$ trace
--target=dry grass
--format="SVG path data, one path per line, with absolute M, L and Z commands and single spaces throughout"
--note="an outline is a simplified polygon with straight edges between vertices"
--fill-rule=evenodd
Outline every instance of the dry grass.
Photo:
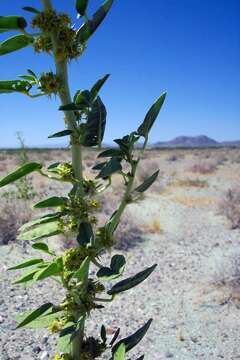
M 206 180 L 196 179 L 192 179 L 186 178 L 188 179 L 177 179 L 173 184 L 173 185 L 183 187 L 192 187 L 203 188 L 208 187 L 208 182 Z
M 30 207 L 30 203 L 22 200 L 14 199 L 7 200 L 5 199 L 1 199 L 0 220 L 0 245 L 5 245 L 11 242 L 16 240 L 18 229 L 22 224 L 30 220 L 32 216 L 32 211 Z
M 151 234 L 161 234 L 163 231 L 161 227 L 160 222 L 158 219 L 156 219 L 151 222 L 142 226 L 143 231 Z
M 195 196 L 176 196 L 171 198 L 174 202 L 180 203 L 180 204 L 188 207 L 199 208 L 212 206 L 215 202 L 214 199 L 212 199 L 206 196 L 199 197 Z
M 210 161 L 201 161 L 194 163 L 187 168 L 187 170 L 193 173 L 206 174 L 210 174 L 214 173 L 217 169 L 217 165 L 216 161 L 212 161 L 208 160 Z
M 225 195 L 223 200 L 219 202 L 219 208 L 221 213 L 226 216 L 229 221 L 231 225 L 231 228 L 234 229 L 240 228 L 240 188 L 236 188 L 232 189 L 229 189 Z

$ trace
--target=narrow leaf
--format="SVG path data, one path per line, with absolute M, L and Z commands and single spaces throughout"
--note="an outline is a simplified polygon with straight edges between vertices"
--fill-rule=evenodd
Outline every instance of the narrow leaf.
M 0 44 L 0 56 L 19 50 L 28 46 L 34 42 L 32 41 L 34 41 L 32 37 L 24 35 L 17 35 L 8 39 L 1 43 Z
M 20 284 L 28 282 L 32 280 L 33 280 L 35 274 L 38 270 L 39 269 L 35 269 L 31 271 L 23 274 L 21 277 L 17 278 L 13 284 Z
M 159 172 L 159 170 L 157 171 L 148 178 L 140 185 L 135 189 L 134 190 L 134 191 L 141 192 L 145 192 L 156 180 L 158 176 Z
M 92 102 L 95 99 L 99 92 L 102 87 L 110 75 L 111 74 L 106 74 L 103 78 L 99 79 L 94 85 L 90 91 Z
M 118 328 L 115 333 L 111 341 L 110 341 L 109 345 L 112 346 L 117 339 L 120 333 L 120 328 Z
M 32 85 L 28 81 L 22 80 L 18 79 L 20 80 L 4 80 L 0 81 L 0 92 L 1 94 L 8 93 L 12 93 L 16 92 L 20 93 L 27 94 L 30 89 L 31 89 Z
M 88 273 L 90 260 L 89 257 L 86 257 L 81 264 L 79 269 L 73 274 L 73 277 L 78 279 L 80 281 L 84 281 L 84 280 L 86 277 Z
M 62 212 L 56 212 L 58 213 L 48 214 L 43 216 L 39 218 L 33 220 L 27 223 L 26 223 L 19 228 L 19 229 L 21 232 L 24 231 L 29 228 L 34 226 L 46 223 L 57 221 L 63 214 Z
M 49 249 L 48 245 L 44 243 L 39 242 L 37 243 L 32 244 L 32 249 L 33 247 L 36 251 L 37 250 L 41 251 L 50 255 L 55 255 L 55 253 Z
M 32 266 L 36 264 L 42 263 L 44 261 L 41 259 L 33 259 L 26 261 L 12 267 L 8 268 L 8 270 L 13 270 L 20 269 Z
M 58 132 L 48 136 L 48 138 L 55 138 L 67 136 L 72 134 L 74 132 L 71 130 L 64 130 L 59 132 Z
M 17 238 L 19 240 L 27 240 L 31 241 L 32 240 L 36 240 L 47 237 L 53 236 L 58 234 L 62 232 L 59 229 L 58 223 L 54 222 L 51 223 L 43 224 L 42 224 L 37 227 L 33 229 L 20 234 Z
M 107 157 L 123 157 L 124 155 L 124 154 L 121 150 L 117 149 L 108 149 L 102 152 L 98 155 L 98 158 Z
M 5 31 L 20 30 L 24 29 L 27 25 L 27 24 L 26 20 L 22 17 L 16 16 L 0 16 L 0 29 L 3 33 Z
M 76 0 L 76 9 L 77 11 L 80 16 L 84 16 L 85 15 L 88 4 L 88 0 Z
M 100 98 L 101 97 L 97 97 L 93 104 L 92 109 L 89 113 L 85 127 L 85 131 L 84 136 L 82 141 L 82 145 L 87 146 L 93 146 L 100 145 L 103 139 L 106 123 L 106 118 L 107 114 L 106 109 L 103 103 Z
M 77 40 L 81 43 L 85 43 L 96 30 L 102 22 L 106 16 L 110 9 L 113 3 L 113 0 L 106 0 L 102 6 L 95 12 L 92 19 L 83 24 L 77 32 Z
M 93 231 L 92 226 L 90 223 L 86 222 L 81 222 L 79 228 L 79 232 L 77 238 L 78 243 L 81 245 L 86 245 L 92 243 L 94 238 L 94 234 Z
M 97 177 L 106 178 L 121 170 L 122 170 L 121 162 L 122 161 L 117 158 L 113 157 L 115 158 L 111 158 L 102 168 L 100 172 Z
M 154 265 L 140 272 L 133 276 L 121 281 L 113 286 L 108 292 L 109 295 L 114 295 L 119 293 L 130 289 L 136 286 L 142 282 L 153 272 L 157 265 L 158 264 L 154 264 Z
M 47 303 L 41 306 L 37 309 L 32 312 L 21 322 L 17 325 L 17 328 L 20 328 L 28 324 L 36 319 L 40 316 L 44 314 L 45 312 L 51 308 L 52 308 L 53 304 L 51 303 Z
M 22 327 L 34 329 L 44 328 L 47 328 L 52 322 L 62 316 L 62 311 L 56 311 L 55 309 L 51 309 L 50 307 L 50 309 L 36 319 Z M 31 312 L 28 311 L 28 312 L 17 314 L 16 318 L 17 324 L 18 324 L 24 320 Z
M 57 262 L 52 262 L 45 268 L 37 272 L 34 276 L 34 280 L 39 281 L 37 280 L 42 280 L 48 277 L 53 276 L 59 275 L 61 272 L 61 270 Z
M 40 13 L 40 11 L 35 8 L 28 6 L 24 7 L 22 9 L 29 12 L 36 14 Z
M 0 180 L 0 187 L 2 187 L 19 179 L 33 172 L 41 169 L 42 167 L 42 165 L 38 163 L 33 162 L 29 162 L 20 167 L 16 170 Z
M 69 353 L 70 351 L 71 340 L 76 330 L 76 327 L 74 323 L 72 322 L 70 322 L 66 324 L 64 329 L 60 332 L 59 338 L 57 344 L 57 350 L 62 353 Z
M 114 359 L 112 360 L 124 360 L 125 358 L 125 352 L 126 352 L 125 348 L 125 344 L 123 343 L 121 343 L 118 347 L 115 353 L 114 354 Z
M 53 207 L 57 207 L 61 206 L 66 205 L 66 204 L 68 200 L 66 197 L 59 197 L 53 196 L 38 203 L 34 205 L 34 208 L 44 208 Z
M 107 339 L 106 333 L 106 329 L 104 325 L 102 325 L 101 328 L 101 333 L 100 331 L 101 338 L 104 344 L 106 343 Z
M 126 352 L 127 352 L 137 345 L 143 338 L 151 325 L 152 319 L 150 319 L 149 321 L 133 334 L 121 340 L 116 344 L 114 346 L 112 350 L 113 353 L 115 353 L 120 345 L 123 344 L 125 345 Z
M 152 106 L 146 115 L 144 120 L 142 124 L 139 127 L 137 131 L 138 134 L 146 138 L 154 123 L 160 111 L 166 97 L 166 93 L 163 93 L 156 101 Z

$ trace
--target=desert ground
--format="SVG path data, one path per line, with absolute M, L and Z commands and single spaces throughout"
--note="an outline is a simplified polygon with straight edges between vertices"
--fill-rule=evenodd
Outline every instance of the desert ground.
M 147 360 L 161 360 L 169 358 L 183 360 L 215 360 L 219 359 L 232 360 L 240 359 L 239 335 L 240 319 L 240 149 L 160 149 L 147 151 L 137 175 L 137 183 L 140 183 L 157 169 L 161 169 L 158 180 L 145 194 L 142 200 L 128 206 L 118 230 L 113 254 L 122 252 L 128 260 L 125 275 L 131 275 L 155 263 L 159 265 L 151 276 L 137 287 L 118 296 L 116 300 L 102 310 L 94 311 L 88 322 L 88 334 L 99 334 L 101 324 L 105 324 L 109 338 L 119 326 L 123 337 L 134 332 L 150 318 L 154 320 L 145 338 L 129 355 L 132 360 L 144 353 Z M 31 287 L 12 285 L 14 278 L 21 272 L 8 272 L 7 268 L 36 254 L 29 243 L 16 241 L 17 229 L 24 222 L 36 217 L 37 213 L 32 210 L 31 204 L 46 196 L 66 193 L 69 189 L 55 181 L 50 182 L 38 174 L 28 177 L 28 188 L 29 200 L 19 198 L 19 188 L 12 186 L 1 189 L 0 218 L 0 360 L 40 360 L 53 359 L 55 339 L 47 330 L 15 330 L 16 322 L 16 314 L 32 309 L 46 301 L 55 301 L 64 296 L 57 283 L 48 281 L 39 282 Z M 113 179 L 113 188 L 109 190 L 99 199 L 102 204 L 100 219 L 104 220 L 115 209 L 123 189 L 120 176 L 116 175 Z M 46 166 L 57 161 L 68 161 L 70 157 L 69 150 L 33 150 L 28 152 L 29 159 L 44 163 Z M 21 160 L 18 151 L 0 151 L 0 178 L 16 167 Z M 59 253 L 72 243 L 72 240 L 57 236 L 48 241 Z M 95 162 L 96 151 L 84 152 L 85 168 L 87 176 L 92 176 L 91 168 Z M 103 255 L 103 262 L 107 260 L 107 255 Z

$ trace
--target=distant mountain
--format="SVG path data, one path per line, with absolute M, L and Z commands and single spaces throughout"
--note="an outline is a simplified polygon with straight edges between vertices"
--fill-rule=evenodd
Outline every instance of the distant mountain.
M 240 146 L 240 140 L 232 141 L 219 142 L 205 135 L 200 135 L 198 136 L 179 136 L 175 138 L 172 140 L 165 142 L 158 142 L 154 144 L 153 143 L 153 147 L 205 147 L 209 147 L 230 146 Z

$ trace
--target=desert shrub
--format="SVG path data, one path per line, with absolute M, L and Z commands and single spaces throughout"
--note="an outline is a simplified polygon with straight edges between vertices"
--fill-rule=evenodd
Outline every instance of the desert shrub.
M 194 187 L 203 188 L 208 186 L 208 182 L 206 180 L 196 179 L 177 179 L 174 184 L 178 186 L 189 187 Z
M 206 174 L 210 174 L 216 171 L 217 169 L 217 165 L 215 161 L 200 161 L 196 163 L 193 163 L 189 166 L 187 170 L 193 173 Z
M 18 229 L 20 226 L 31 219 L 32 213 L 29 203 L 27 207 L 26 203 L 20 200 L 11 198 L 11 199 L 1 199 L 0 216 L 0 245 L 5 245 L 16 240 Z
M 229 189 L 226 193 L 222 201 L 220 201 L 219 207 L 222 214 L 226 216 L 229 221 L 231 225 L 231 228 L 234 229 L 240 228 L 240 189 L 238 188 L 232 188 L 234 189 Z
M 180 160 L 184 158 L 184 154 L 178 153 L 170 153 L 166 158 L 167 161 L 170 162 L 174 162 Z

